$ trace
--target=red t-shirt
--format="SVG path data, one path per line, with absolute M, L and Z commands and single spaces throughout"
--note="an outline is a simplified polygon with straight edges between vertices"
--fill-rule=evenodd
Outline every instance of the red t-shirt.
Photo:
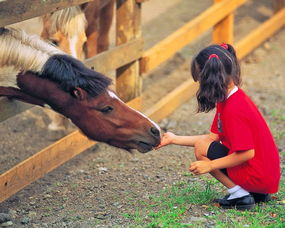
M 211 129 L 212 132 L 219 135 L 219 140 L 230 149 L 229 154 L 236 152 L 253 149 L 255 150 L 255 157 L 240 165 L 226 169 L 231 180 L 236 184 L 251 192 L 266 193 L 277 193 L 280 179 L 280 162 L 278 150 L 275 143 L 272 135 L 264 119 L 253 102 L 251 100 L 240 88 L 225 101 L 217 104 L 216 114 Z

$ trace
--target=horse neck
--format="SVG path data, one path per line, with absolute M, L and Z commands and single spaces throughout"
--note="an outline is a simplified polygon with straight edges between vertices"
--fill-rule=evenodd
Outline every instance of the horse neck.
M 36 35 L 28 35 L 23 31 L 12 29 L 0 29 L 0 67 L 12 67 L 18 71 L 25 71 L 40 72 L 48 59 L 53 55 L 58 54 L 63 54 L 59 50 L 43 41 Z

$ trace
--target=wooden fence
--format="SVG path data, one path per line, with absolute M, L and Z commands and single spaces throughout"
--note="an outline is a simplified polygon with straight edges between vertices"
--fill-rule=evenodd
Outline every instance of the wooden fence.
M 234 11 L 248 0 L 214 0 L 214 4 L 208 9 L 163 40 L 148 50 L 143 51 L 143 40 L 141 32 L 141 3 L 145 0 L 117 0 L 116 11 L 116 47 L 84 61 L 86 65 L 95 69 L 100 72 L 105 73 L 116 70 L 116 89 L 119 96 L 131 106 L 137 109 L 141 108 L 142 79 L 148 76 L 149 72 L 171 57 L 178 51 L 199 37 L 205 32 L 213 28 L 213 43 L 226 42 L 235 44 L 239 60 L 242 58 L 285 25 L 285 0 L 274 0 L 274 6 L 275 14 L 269 19 L 237 43 L 233 43 Z M 26 186 L 95 144 L 96 142 L 89 140 L 77 130 L 33 155 L 0 175 L 0 203 Z M 90 1 L 88 0 L 0 0 L 0 27 L 35 17 L 67 7 Z M 160 121 L 195 94 L 197 86 L 190 78 L 145 112 L 149 117 L 156 121 Z M 0 122 L 33 106 L 1 98 L 0 103 Z

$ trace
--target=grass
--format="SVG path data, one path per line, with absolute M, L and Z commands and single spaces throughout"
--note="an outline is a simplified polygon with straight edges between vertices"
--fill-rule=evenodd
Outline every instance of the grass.
M 201 178 L 202 179 L 194 183 L 181 182 L 168 187 L 161 191 L 159 195 L 150 197 L 149 202 L 140 201 L 135 213 L 122 215 L 130 220 L 130 227 L 178 227 L 204 227 L 207 225 L 213 227 L 223 228 L 234 227 L 248 227 L 252 228 L 267 227 L 285 227 L 285 188 L 284 179 L 281 183 L 280 190 L 273 201 L 271 201 L 266 204 L 257 205 L 254 209 L 249 211 L 227 210 L 223 210 L 213 203 L 213 199 L 223 195 L 223 188 L 215 181 L 213 179 Z
M 130 219 L 133 227 L 143 226 L 146 227 L 186 227 L 186 224 L 179 225 L 179 222 L 183 216 L 189 209 L 189 205 L 196 204 L 200 205 L 204 205 L 210 202 L 216 194 L 210 186 L 211 182 L 207 182 L 205 186 L 194 184 L 194 183 L 189 185 L 185 182 L 180 182 L 161 191 L 159 196 L 153 196 L 148 198 L 150 202 L 140 201 L 141 207 L 136 209 L 135 213 L 131 214 L 124 214 L 124 216 Z

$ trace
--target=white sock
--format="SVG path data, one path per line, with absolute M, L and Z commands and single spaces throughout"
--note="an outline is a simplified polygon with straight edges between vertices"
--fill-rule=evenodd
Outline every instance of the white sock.
M 249 192 L 244 189 L 238 185 L 237 185 L 233 187 L 229 189 L 228 188 L 228 192 L 230 195 L 227 199 L 229 200 L 242 197 L 250 194 L 249 193 Z

